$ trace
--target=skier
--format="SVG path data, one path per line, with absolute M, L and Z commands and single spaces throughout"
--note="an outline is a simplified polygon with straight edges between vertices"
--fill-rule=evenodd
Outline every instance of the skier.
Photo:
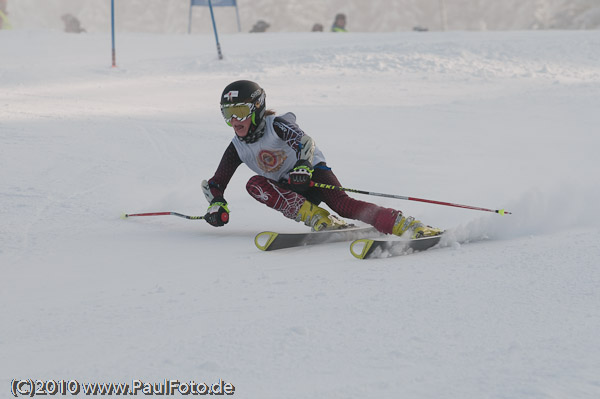
M 227 148 L 213 177 L 202 182 L 203 191 L 210 204 L 204 219 L 213 226 L 222 226 L 229 221 L 229 211 L 224 193 L 231 178 L 239 165 L 244 163 L 257 174 L 247 182 L 246 190 L 258 201 L 282 213 L 285 217 L 304 223 L 315 231 L 348 227 L 347 223 L 317 205 L 324 201 L 332 210 L 344 218 L 356 219 L 373 226 L 380 232 L 399 236 L 408 231 L 412 238 L 442 234 L 442 230 L 427 226 L 412 217 L 404 216 L 401 211 L 382 207 L 352 198 L 342 191 L 312 187 L 311 180 L 330 185 L 340 186 L 340 182 L 326 163 L 325 157 L 312 138 L 303 132 L 297 124 L 295 115 L 291 112 L 278 116 L 265 106 L 265 91 L 256 83 L 242 79 L 226 86 L 221 95 L 221 111 L 226 123 L 234 129 L 235 136 Z

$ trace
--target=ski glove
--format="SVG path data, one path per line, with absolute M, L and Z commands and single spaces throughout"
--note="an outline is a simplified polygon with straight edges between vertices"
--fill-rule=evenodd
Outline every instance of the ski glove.
M 312 176 L 314 170 L 309 162 L 305 160 L 298 160 L 295 165 L 295 166 L 289 173 L 289 177 L 288 182 L 292 187 L 295 191 L 302 192 L 307 191 L 310 187 Z
M 213 226 L 218 227 L 223 226 L 228 223 L 229 219 L 229 211 L 227 203 L 223 197 L 215 197 L 211 202 L 206 214 L 205 214 L 204 218 L 207 222 Z

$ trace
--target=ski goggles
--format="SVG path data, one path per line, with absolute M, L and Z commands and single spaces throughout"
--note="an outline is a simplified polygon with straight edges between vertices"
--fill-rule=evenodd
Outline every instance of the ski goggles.
M 248 103 L 239 103 L 237 104 L 225 104 L 221 105 L 221 111 L 224 118 L 227 124 L 231 125 L 231 119 L 234 118 L 240 121 L 244 121 L 253 114 L 254 110 L 254 104 Z

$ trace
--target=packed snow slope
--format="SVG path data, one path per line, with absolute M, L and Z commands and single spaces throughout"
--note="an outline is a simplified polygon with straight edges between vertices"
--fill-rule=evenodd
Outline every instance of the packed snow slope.
M 111 68 L 108 34 L 68 35 L 54 31 L 0 31 L 0 360 L 0 397 L 9 397 L 12 378 L 117 382 L 179 380 L 211 383 L 221 379 L 234 385 L 236 398 L 600 398 L 600 241 L 599 214 L 600 38 L 597 33 L 579 31 L 477 33 L 307 34 L 222 35 L 223 61 L 217 60 L 213 36 L 122 34 L 117 36 L 117 68 Z M 293 111 L 305 132 L 313 137 L 345 187 L 509 210 L 510 216 L 398 200 L 360 196 L 448 230 L 442 247 L 410 256 L 362 261 L 351 257 L 347 242 L 267 253 L 255 249 L 253 236 L 264 229 L 299 233 L 307 228 L 258 203 L 244 191 L 251 172 L 242 164 L 225 193 L 231 209 L 231 222 L 223 228 L 170 216 L 120 219 L 121 213 L 171 211 L 200 216 L 207 208 L 199 182 L 211 177 L 233 133 L 220 116 L 218 102 L 223 87 L 237 78 L 255 80 L 266 89 L 268 106 L 281 113 Z

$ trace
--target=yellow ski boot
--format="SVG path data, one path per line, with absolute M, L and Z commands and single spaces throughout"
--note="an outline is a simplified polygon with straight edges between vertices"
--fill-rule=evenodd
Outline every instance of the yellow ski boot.
M 443 233 L 441 229 L 430 227 L 432 226 L 427 226 L 413 217 L 404 217 L 401 211 L 398 215 L 393 228 L 392 233 L 393 234 L 401 237 L 404 233 L 409 232 L 412 239 L 424 237 L 429 237 L 439 235 Z
M 312 231 L 317 231 L 339 229 L 347 227 L 347 223 L 336 216 L 331 214 L 326 210 L 317 206 L 306 200 L 300 208 L 296 217 L 295 220 L 299 222 L 304 222 L 307 226 L 311 227 Z

